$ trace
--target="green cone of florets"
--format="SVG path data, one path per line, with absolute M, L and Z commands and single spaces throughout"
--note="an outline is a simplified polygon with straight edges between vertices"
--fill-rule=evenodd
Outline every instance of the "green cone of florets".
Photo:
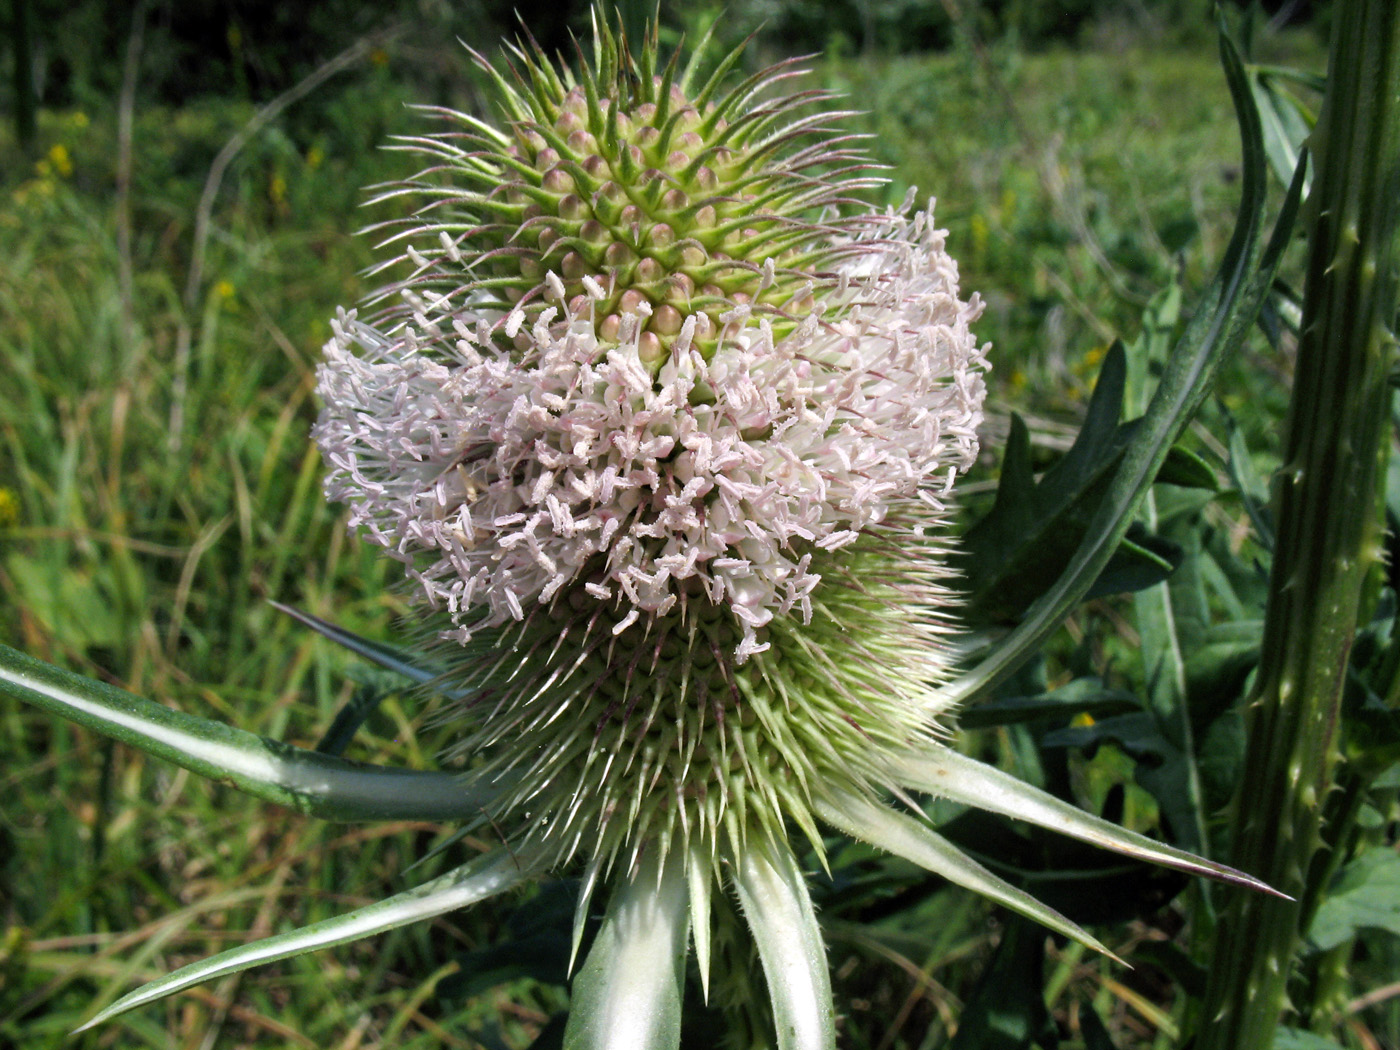
M 878 181 L 858 174 L 873 165 L 851 145 L 858 136 L 833 134 L 829 124 L 842 113 L 796 114 L 830 98 L 823 91 L 805 91 L 761 102 L 761 94 L 792 73 L 792 62 L 774 67 L 721 94 L 720 86 L 742 51 L 734 51 L 700 84 L 695 61 L 679 70 L 677 57 L 658 70 L 655 31 L 636 56 L 606 24 L 598 24 L 592 63 L 583 62 L 577 76 L 559 72 L 538 49 L 514 49 L 517 62 L 505 75 L 477 56 L 496 91 L 508 132 L 464 114 L 434 110 L 457 127 L 407 143 L 441 162 L 386 197 L 410 188 L 435 200 L 406 224 L 407 256 L 419 269 L 407 286 L 507 309 L 522 303 L 530 320 L 549 304 L 577 306 L 590 299 L 588 279 L 602 286 L 591 311 L 597 337 L 614 344 L 623 336 L 623 318 L 640 312 L 638 348 L 643 363 L 654 371 L 665 360 L 689 318 L 696 319 L 692 342 L 706 357 L 713 355 L 727 311 L 746 303 L 768 315 L 780 337 L 813 311 L 815 286 L 831 281 L 833 264 L 851 251 L 850 234 L 862 218 L 842 220 L 836 212 Z M 437 240 L 418 244 L 424 231 Z

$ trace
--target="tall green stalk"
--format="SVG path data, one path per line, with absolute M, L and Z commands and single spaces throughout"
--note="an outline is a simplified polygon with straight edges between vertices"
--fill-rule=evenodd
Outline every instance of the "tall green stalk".
M 1298 899 L 1290 902 L 1255 894 L 1235 893 L 1220 928 L 1197 1048 L 1201 1050 L 1268 1050 L 1278 1024 L 1304 915 L 1301 900 L 1316 897 L 1308 876 L 1327 867 L 1311 863 L 1320 844 L 1320 818 L 1333 778 L 1336 727 L 1352 638 L 1362 609 L 1364 583 L 1379 561 L 1382 524 L 1379 503 L 1390 436 L 1387 419 L 1396 301 L 1396 220 L 1400 197 L 1400 7 L 1392 0 L 1342 0 L 1335 9 L 1327 93 L 1312 149 L 1318 166 L 1309 204 L 1310 238 L 1302 329 L 1284 461 L 1276 497 L 1278 530 L 1259 675 L 1252 706 L 1245 773 L 1235 816 L 1233 863 Z

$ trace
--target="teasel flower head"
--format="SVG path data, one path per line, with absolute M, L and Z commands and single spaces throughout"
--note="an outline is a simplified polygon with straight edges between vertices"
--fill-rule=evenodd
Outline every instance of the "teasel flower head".
M 501 123 L 436 108 L 439 130 L 400 142 L 428 166 L 378 199 L 416 202 L 409 218 L 384 227 L 401 277 L 357 311 L 339 315 L 318 376 L 324 410 L 314 432 L 327 464 L 327 496 L 349 505 L 352 528 L 402 562 L 435 633 L 458 757 L 506 843 L 482 874 L 583 868 L 575 947 L 596 886 L 613 886 L 606 920 L 576 981 L 569 1046 L 672 1046 L 688 940 L 708 982 L 712 924 L 749 929 L 773 1003 L 771 1037 L 782 1047 L 832 1047 L 834 1019 L 820 935 L 790 836 L 823 864 L 823 824 L 880 845 L 1089 943 L 1089 935 L 959 853 L 920 819 L 885 803 L 921 790 L 1018 816 L 1182 867 L 1195 861 L 1085 815 L 949 749 L 945 680 L 957 587 L 948 567 L 951 486 L 976 456 L 987 357 L 971 331 L 982 305 L 959 292 L 957 268 L 929 211 L 872 209 L 857 199 L 880 181 L 823 91 L 787 91 L 799 68 L 786 62 L 725 89 L 738 50 L 702 79 L 698 60 L 660 62 L 654 34 L 636 51 L 601 19 L 591 57 L 565 73 L 533 45 L 517 48 L 502 71 L 478 58 L 499 102 Z

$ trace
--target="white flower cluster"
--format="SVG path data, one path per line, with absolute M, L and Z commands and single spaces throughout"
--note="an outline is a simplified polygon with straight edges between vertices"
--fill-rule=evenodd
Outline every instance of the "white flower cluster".
M 942 509 L 941 494 L 975 455 L 987 363 L 969 328 L 982 306 L 958 299 L 957 270 L 929 211 L 907 218 L 891 213 L 869 224 L 867 249 L 848 257 L 830 285 L 816 287 L 817 305 L 800 325 L 776 339 L 769 318 L 740 304 L 721 317 L 724 334 L 709 361 L 693 346 L 695 318 L 688 319 L 656 374 L 641 364 L 637 315 L 625 316 L 616 344 L 599 342 L 588 298 L 544 309 L 527 325 L 525 312 L 455 310 L 446 299 L 416 302 L 414 322 L 385 333 L 342 314 L 318 375 L 325 408 L 314 434 L 328 465 L 327 496 L 351 505 L 351 523 L 403 561 L 434 605 L 449 610 L 461 641 L 477 628 L 525 618 L 531 603 L 549 603 L 565 589 L 602 601 L 624 599 L 618 633 L 645 614 L 663 615 L 691 594 L 729 607 L 743 631 L 738 660 L 764 648 L 757 632 L 775 615 L 810 614 L 814 552 L 840 548 L 911 500 L 922 500 L 928 521 Z M 494 337 L 500 330 L 515 344 L 509 352 Z

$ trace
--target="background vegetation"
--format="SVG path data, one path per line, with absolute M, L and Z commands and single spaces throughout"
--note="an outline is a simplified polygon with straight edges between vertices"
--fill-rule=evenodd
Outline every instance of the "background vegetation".
M 584 5 L 550 5 L 550 17 L 503 3 L 103 4 L 16 0 L 10 29 L 28 19 L 38 121 L 31 140 L 18 120 L 0 135 L 0 639 L 169 704 L 284 740 L 314 745 L 347 699 L 384 696 L 350 755 L 428 767 L 439 744 L 419 702 L 269 607 L 285 601 L 373 638 L 389 638 L 405 609 L 391 568 L 345 534 L 339 511 L 320 499 L 312 373 L 333 310 L 365 293 L 362 187 L 405 174 L 408 160 L 380 146 L 421 126 L 410 101 L 481 110 L 476 81 L 455 37 L 494 55 L 516 9 L 546 47 L 565 47 Z M 668 33 L 758 34 L 749 64 L 814 50 L 812 80 L 847 94 L 899 201 L 910 185 L 935 195 L 965 282 L 989 304 L 979 332 L 996 346 L 985 472 L 966 489 L 973 510 L 987 497 L 1011 407 L 1029 421 L 1039 467 L 1067 449 L 1109 343 L 1138 336 L 1152 297 L 1179 282 L 1186 305 L 1222 253 L 1238 191 L 1238 140 L 1203 5 L 1177 0 L 1069 3 L 758 0 L 661 6 Z M 558 938 L 570 895 L 542 889 L 513 915 L 475 911 L 228 979 L 67 1041 L 65 1033 L 132 984 L 255 934 L 306 923 L 380 896 L 436 844 L 443 863 L 481 848 L 432 825 L 336 828 L 253 803 L 4 700 L 0 714 L 0 1047 L 526 1047 L 566 1003 Z M 1175 1047 L 1184 988 L 1199 975 L 1177 879 L 1128 871 L 1112 898 L 1054 900 L 1135 964 L 1129 971 L 994 915 L 981 900 L 851 849 L 822 899 L 847 1046 L 996 1046 L 997 1011 L 1046 1026 L 1064 1048 Z M 1287 337 L 1259 341 L 1232 364 L 1191 439 L 1221 483 L 1210 499 L 1163 504 L 1162 519 L 1208 520 L 1218 573 L 1206 615 L 1246 622 L 1262 602 L 1261 478 L 1273 469 L 1290 368 Z M 1093 717 L 1061 725 L 1056 768 L 1044 763 L 1046 726 L 970 730 L 966 745 L 1042 781 L 1063 777 L 1083 803 L 1144 829 L 1170 825 L 1133 741 L 1092 733 Z M 1006 695 L 1035 695 L 1094 676 L 1114 687 L 1143 679 L 1140 611 L 1130 599 L 1097 602 Z M 1341 1040 L 1354 1047 L 1400 1046 L 1393 941 L 1363 941 L 1333 990 Z M 1320 72 L 1326 5 L 1289 3 L 1257 21 L 1255 57 Z M 979 823 L 962 838 L 1018 863 L 1052 893 L 1104 861 Z M 1229 798 L 1237 737 L 1226 725 L 1204 767 L 1217 804 Z M 8 109 L 21 116 L 25 93 L 6 75 Z M 1376 810 L 1372 831 L 1383 837 L 1394 811 Z M 7 74 L 24 66 L 18 47 L 4 55 Z

